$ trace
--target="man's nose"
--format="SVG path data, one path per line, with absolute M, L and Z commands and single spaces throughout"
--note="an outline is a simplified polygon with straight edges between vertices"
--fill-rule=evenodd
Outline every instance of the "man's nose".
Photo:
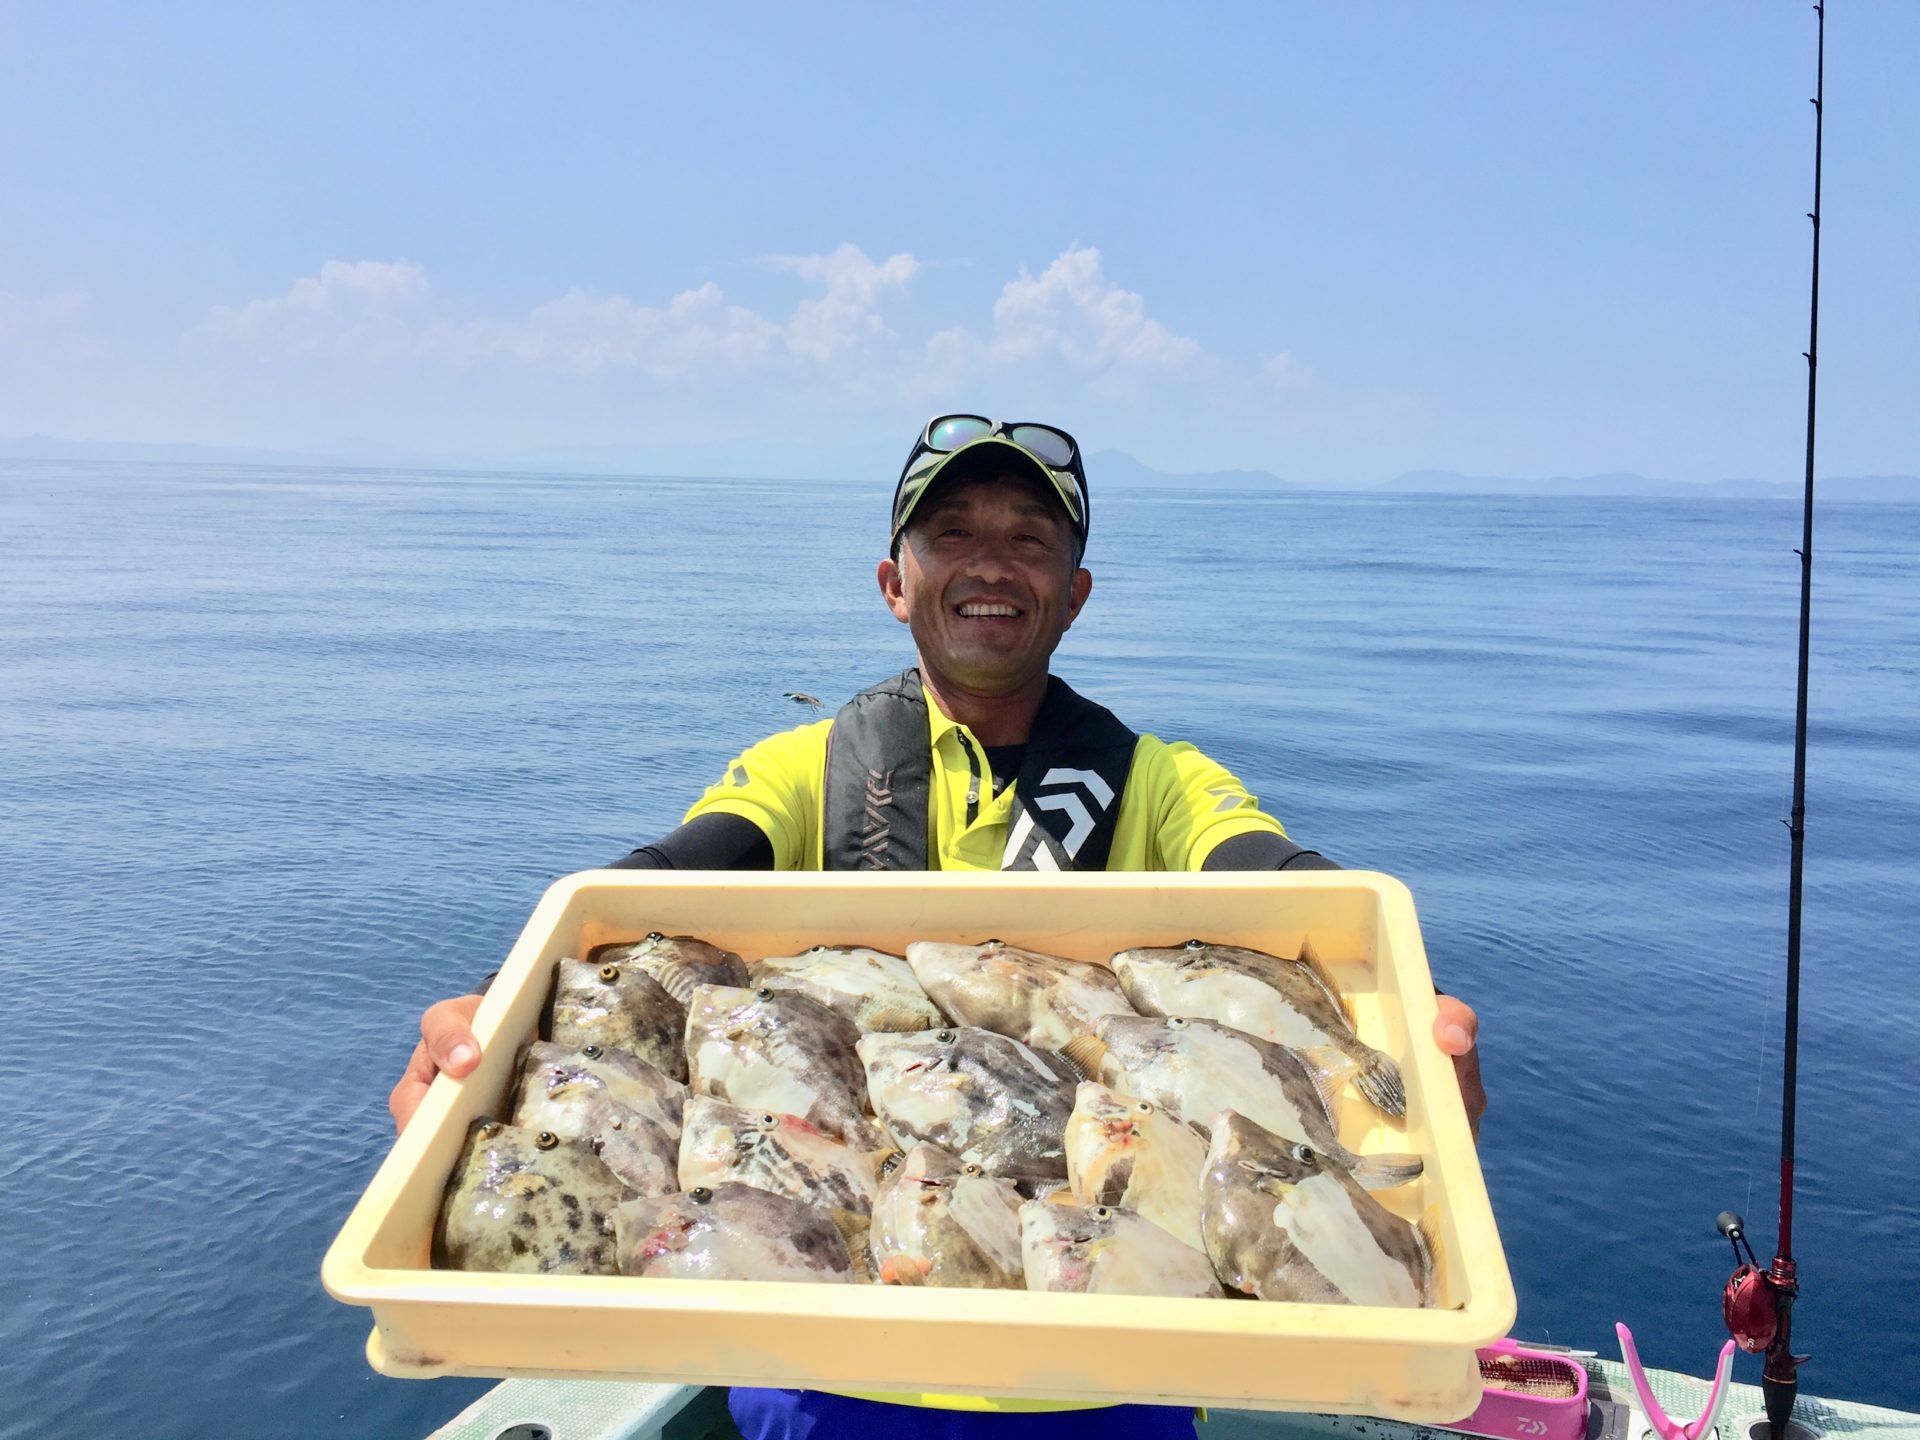
M 983 533 L 977 536 L 967 555 L 969 575 L 982 580 L 993 581 L 1009 578 L 1015 573 L 1014 550 L 1011 537 Z

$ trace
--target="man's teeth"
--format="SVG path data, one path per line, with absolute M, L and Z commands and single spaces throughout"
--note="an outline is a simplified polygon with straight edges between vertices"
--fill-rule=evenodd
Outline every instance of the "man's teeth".
M 1003 604 L 967 603 L 958 607 L 962 617 L 969 618 L 1000 617 L 1016 618 L 1020 612 L 1014 606 Z

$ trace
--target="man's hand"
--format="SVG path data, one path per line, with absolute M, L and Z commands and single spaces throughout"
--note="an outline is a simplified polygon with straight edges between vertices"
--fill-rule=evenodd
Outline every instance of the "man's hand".
M 437 1074 L 443 1071 L 457 1079 L 471 1073 L 480 1060 L 480 1048 L 469 1026 L 483 998 L 475 994 L 439 1001 L 424 1012 L 421 1022 L 421 1042 L 416 1046 L 401 1079 L 390 1093 L 389 1106 L 398 1133 L 405 1129 Z
M 1473 1134 L 1477 1141 L 1481 1120 L 1487 1108 L 1487 1098 L 1482 1084 L 1477 1046 L 1478 1019 L 1474 1010 L 1456 997 L 1442 994 L 1436 997 L 1438 1011 L 1434 1027 L 1434 1037 L 1441 1050 L 1453 1057 L 1454 1068 Z

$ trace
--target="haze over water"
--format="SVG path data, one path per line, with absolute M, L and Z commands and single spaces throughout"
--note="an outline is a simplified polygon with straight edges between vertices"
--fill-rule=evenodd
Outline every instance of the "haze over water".
M 739 747 L 804 718 L 783 690 L 840 700 L 912 658 L 874 590 L 884 486 L 0 463 L 0 993 L 15 1119 L 0 1217 L 0 1344 L 11 1379 L 0 1434 L 415 1435 L 454 1414 L 479 1385 L 387 1381 L 364 1365 L 367 1314 L 323 1295 L 318 1259 L 391 1141 L 385 1103 L 421 1007 L 496 966 L 546 883 L 663 833 Z M 1701 1373 L 1722 1343 L 1718 1293 L 1731 1264 L 1714 1213 L 1742 1209 L 1764 1258 L 1774 1244 L 1780 1047 L 1799 518 L 1794 504 L 1101 490 L 1094 476 L 1093 598 L 1055 668 L 1137 728 L 1193 741 L 1239 773 L 1302 842 L 1410 884 L 1440 983 L 1479 1006 L 1491 1105 L 1481 1151 L 1521 1302 L 1516 1334 L 1613 1352 L 1612 1321 L 1631 1323 L 1647 1363 Z M 1806 1291 L 1794 1324 L 1807 1392 L 1920 1409 L 1920 1137 L 1912 936 L 1919 917 L 1920 507 L 1829 506 L 1818 516 L 1796 1247 Z

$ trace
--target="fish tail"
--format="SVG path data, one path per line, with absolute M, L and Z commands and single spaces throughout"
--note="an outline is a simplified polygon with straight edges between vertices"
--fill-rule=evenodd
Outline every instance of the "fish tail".
M 1361 1046 L 1358 1072 L 1354 1078 L 1355 1085 L 1370 1103 L 1386 1115 L 1400 1117 L 1406 1114 L 1406 1097 L 1400 1070 L 1393 1058 L 1384 1052 Z
M 1420 1305 L 1430 1307 L 1438 1304 L 1443 1256 L 1440 1209 L 1436 1203 L 1425 1208 L 1415 1227 L 1415 1232 L 1422 1251 L 1425 1264 L 1424 1272 L 1419 1278 L 1421 1292 Z
M 1385 1153 L 1357 1157 L 1350 1167 L 1353 1177 L 1360 1185 L 1369 1190 L 1386 1189 L 1410 1182 L 1423 1172 L 1424 1162 L 1417 1154 Z

